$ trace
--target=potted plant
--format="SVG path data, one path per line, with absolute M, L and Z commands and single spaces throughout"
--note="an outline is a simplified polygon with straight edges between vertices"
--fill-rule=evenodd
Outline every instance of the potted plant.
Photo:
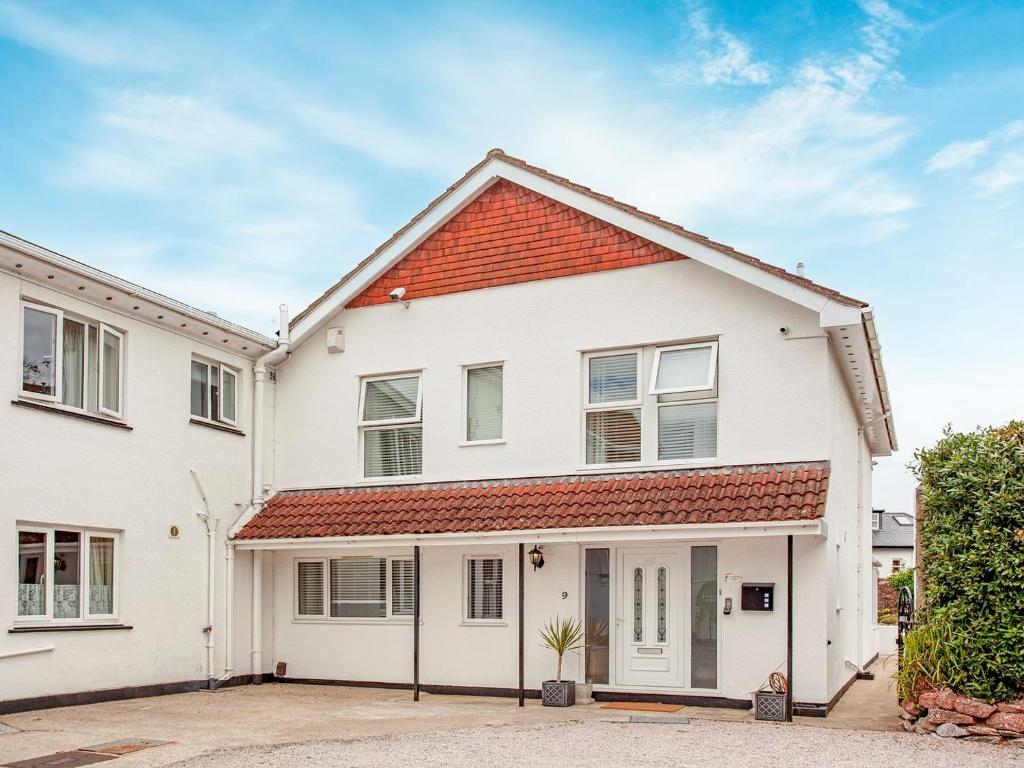
M 565 653 L 579 650 L 585 647 L 585 632 L 582 622 L 578 619 L 570 618 L 562 619 L 557 616 L 541 629 L 542 644 L 557 653 L 556 678 L 542 682 L 542 705 L 567 707 L 575 704 L 575 681 L 562 681 L 562 664 Z
M 769 675 L 768 682 L 768 688 L 763 688 L 754 692 L 755 714 L 755 719 L 759 720 L 782 721 L 787 721 L 787 698 L 788 682 L 785 676 L 778 672 L 774 672 Z

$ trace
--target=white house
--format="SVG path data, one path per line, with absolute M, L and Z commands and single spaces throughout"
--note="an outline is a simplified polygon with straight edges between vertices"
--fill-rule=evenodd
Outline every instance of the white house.
M 891 513 L 879 508 L 872 511 L 872 552 L 879 578 L 887 578 L 892 574 L 913 566 L 915 562 L 915 520 L 913 516 L 905 513 Z
M 115 446 L 77 458 L 114 468 L 116 480 L 77 470 L 71 456 L 35 499 L 45 469 L 19 449 L 7 448 L 25 465 L 10 535 L 69 524 L 109 533 L 121 561 L 111 582 L 122 586 L 117 616 L 84 616 L 83 623 L 131 624 L 135 651 L 153 660 L 155 643 L 174 647 L 180 666 L 152 665 L 132 677 L 95 660 L 118 633 L 90 630 L 76 653 L 63 653 L 77 637 L 56 616 L 16 614 L 13 580 L 3 601 L 11 630 L 0 654 L 51 644 L 54 649 L 0 661 L 16 671 L 7 706 L 38 706 L 41 697 L 157 683 L 196 685 L 206 656 L 193 625 L 206 619 L 208 585 L 188 469 L 198 470 L 213 514 L 225 521 L 238 509 L 212 583 L 214 656 L 207 680 L 282 679 L 531 697 L 553 673 L 554 658 L 538 645 L 538 628 L 556 614 L 585 620 L 589 648 L 568 661 L 568 676 L 594 684 L 595 697 L 658 699 L 743 707 L 772 671 L 789 671 L 797 713 L 825 714 L 878 651 L 872 627 L 871 459 L 897 448 L 873 315 L 867 305 L 494 151 L 283 329 L 273 353 L 267 340 L 185 307 L 173 323 L 153 322 L 159 303 L 119 306 L 116 324 L 100 293 L 76 310 L 123 332 L 124 418 L 147 444 Z M 188 382 L 170 370 L 193 360 L 235 370 L 236 423 L 229 433 L 188 415 Z M 18 273 L 4 251 L 4 314 L 12 316 L 78 299 L 71 277 L 45 301 L 47 251 L 31 276 Z M 7 447 L 62 405 L 41 403 L 13 377 Z M 189 579 L 175 583 L 173 609 L 162 598 L 184 561 L 185 528 L 191 538 Z M 155 359 L 134 364 L 129 354 L 145 342 Z M 17 348 L 35 349 L 35 337 L 16 329 Z M 75 672 L 89 663 L 103 669 L 102 680 Z M 63 674 L 44 673 L 58 656 L 66 659 Z M 211 349 L 204 330 L 231 340 Z M 182 540 L 167 539 L 171 523 L 180 524 Z M 97 567 L 83 563 L 81 585 Z

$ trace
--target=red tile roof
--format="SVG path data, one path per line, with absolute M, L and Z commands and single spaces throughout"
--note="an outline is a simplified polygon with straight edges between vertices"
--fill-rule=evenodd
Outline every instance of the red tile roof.
M 237 539 L 273 539 L 462 533 L 624 526 L 749 523 L 814 520 L 824 515 L 829 475 L 829 462 L 720 467 L 715 469 L 665 471 L 370 487 L 282 491 L 271 498 L 263 510 L 238 532 Z
M 294 318 L 292 322 L 297 323 L 307 316 L 311 311 L 326 301 L 336 291 L 348 283 L 366 266 L 414 226 L 425 218 L 448 198 L 492 158 L 496 158 L 604 203 L 618 208 L 642 219 L 694 241 L 842 304 L 858 307 L 867 307 L 865 302 L 848 296 L 755 258 L 676 224 L 664 220 L 657 216 L 602 194 L 512 156 L 499 149 L 491 149 L 485 157 L 402 227 Z
M 685 257 L 610 224 L 501 178 L 346 305 L 350 308 L 389 303 L 388 294 L 397 287 L 406 287 L 406 300 L 503 285 L 679 260 Z

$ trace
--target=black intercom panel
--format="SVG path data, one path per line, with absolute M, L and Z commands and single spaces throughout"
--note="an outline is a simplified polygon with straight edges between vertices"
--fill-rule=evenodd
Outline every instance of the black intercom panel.
M 774 583 L 743 583 L 741 590 L 741 608 L 745 611 L 774 611 Z

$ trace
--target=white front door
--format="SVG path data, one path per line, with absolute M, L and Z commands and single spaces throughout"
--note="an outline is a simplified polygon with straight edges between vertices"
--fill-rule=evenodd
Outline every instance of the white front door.
M 618 632 L 620 649 L 619 682 L 624 685 L 662 686 L 681 686 L 683 682 L 681 632 L 684 624 L 680 619 L 680 612 L 686 604 L 683 592 L 683 555 L 680 551 L 651 549 L 647 550 L 624 550 L 620 552 L 621 596 L 618 617 Z

